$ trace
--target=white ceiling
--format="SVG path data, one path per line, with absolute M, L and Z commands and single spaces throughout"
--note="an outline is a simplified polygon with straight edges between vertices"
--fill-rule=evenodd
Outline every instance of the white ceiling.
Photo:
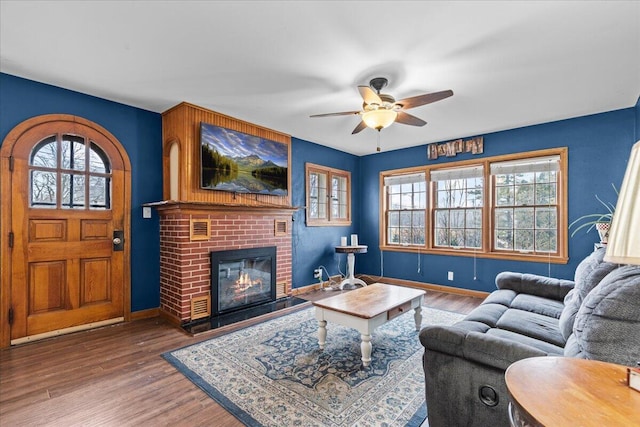
M 454 97 L 408 111 L 428 122 L 424 128 L 395 124 L 379 133 L 384 151 L 630 107 L 636 103 L 640 94 L 640 1 L 628 1 L 254 1 L 0 1 L 0 71 L 161 113 L 182 100 L 303 139 L 358 155 L 375 153 L 377 133 L 371 129 L 350 135 L 360 119 L 356 116 L 309 118 L 310 114 L 358 110 L 362 102 L 356 87 L 377 76 L 388 77 L 389 85 L 383 92 L 401 98 L 452 88 Z

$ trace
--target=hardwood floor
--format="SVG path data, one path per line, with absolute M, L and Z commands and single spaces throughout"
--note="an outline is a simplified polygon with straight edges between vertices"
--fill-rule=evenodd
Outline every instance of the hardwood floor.
M 67 335 L 5 349 L 0 352 L 0 426 L 156 426 L 161 425 L 234 427 L 243 425 L 160 357 L 162 353 L 208 339 L 246 325 L 264 321 L 263 317 L 211 331 L 192 337 L 159 318 L 140 320 Z M 445 310 L 468 313 L 482 301 L 478 298 L 428 291 L 425 300 L 425 305 Z M 336 294 L 332 292 L 316 291 L 298 297 L 313 300 Z M 293 311 L 309 306 L 303 304 L 284 311 Z

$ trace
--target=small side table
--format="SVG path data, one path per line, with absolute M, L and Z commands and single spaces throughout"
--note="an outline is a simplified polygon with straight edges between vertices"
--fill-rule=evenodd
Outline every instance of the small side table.
M 612 426 L 640 426 L 640 392 L 634 390 L 626 385 L 626 366 L 598 361 L 564 357 L 535 357 L 518 361 L 511 365 L 505 373 L 505 380 L 510 396 L 509 415 L 512 426 L 542 426 L 546 427 L 575 426 L 589 427 Z
M 339 288 L 342 290 L 345 284 L 354 285 L 358 284 L 364 287 L 368 285 L 365 282 L 359 279 L 354 277 L 355 267 L 355 254 L 366 253 L 368 248 L 366 245 L 358 245 L 356 246 L 339 246 L 335 247 L 336 253 L 347 253 L 347 275 L 345 279 L 341 282 Z

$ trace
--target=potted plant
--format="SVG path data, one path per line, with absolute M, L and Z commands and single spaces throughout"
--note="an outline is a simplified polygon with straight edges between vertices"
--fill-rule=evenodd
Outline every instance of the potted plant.
M 583 215 L 572 222 L 569 226 L 570 229 L 575 226 L 576 226 L 571 235 L 572 238 L 579 230 L 588 227 L 587 232 L 591 231 L 594 227 L 598 231 L 601 243 L 606 244 L 608 239 L 608 235 L 612 218 L 615 211 L 615 205 L 612 203 L 603 201 L 596 193 L 595 197 L 604 207 L 606 209 L 606 213 L 595 213 Z M 613 188 L 617 196 L 619 194 L 617 188 L 612 184 Z

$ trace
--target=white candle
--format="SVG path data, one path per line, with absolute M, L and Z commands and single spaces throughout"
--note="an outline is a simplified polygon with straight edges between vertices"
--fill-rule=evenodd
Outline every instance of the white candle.
M 351 246 L 358 246 L 358 238 L 357 234 L 351 234 Z
M 347 246 L 347 238 L 346 236 L 342 236 L 340 241 L 340 245 L 343 246 Z

